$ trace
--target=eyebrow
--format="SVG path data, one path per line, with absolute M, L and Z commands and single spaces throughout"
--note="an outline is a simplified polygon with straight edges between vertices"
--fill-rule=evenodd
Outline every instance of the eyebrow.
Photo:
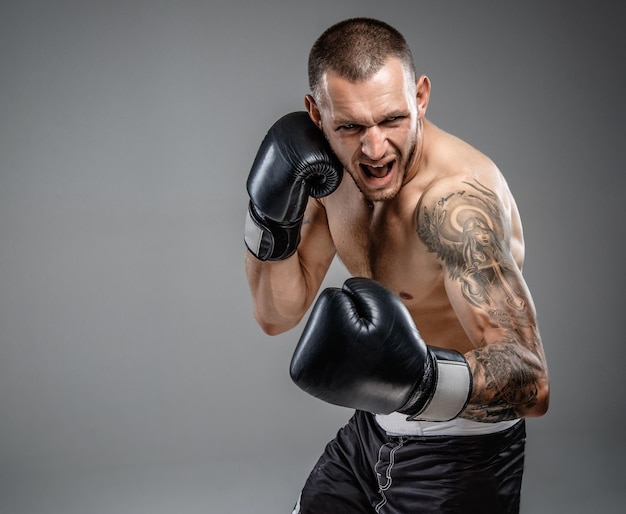
M 380 120 L 372 125 L 376 125 L 385 121 L 391 118 L 398 117 L 406 117 L 410 114 L 408 110 L 394 110 L 396 111 L 391 111 L 385 114 Z M 332 122 L 337 126 L 350 125 L 367 126 L 363 123 L 361 123 L 352 118 L 344 117 L 336 118 Z

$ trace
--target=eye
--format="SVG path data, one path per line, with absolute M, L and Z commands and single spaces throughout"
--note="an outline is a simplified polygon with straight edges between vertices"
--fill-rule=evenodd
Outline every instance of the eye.
M 357 131 L 360 127 L 359 125 L 353 124 L 345 124 L 337 127 L 337 131 L 341 131 L 352 132 Z
M 404 121 L 405 116 L 397 115 L 399 116 L 392 116 L 388 118 L 385 120 L 385 124 L 392 125 L 398 125 L 403 119 Z

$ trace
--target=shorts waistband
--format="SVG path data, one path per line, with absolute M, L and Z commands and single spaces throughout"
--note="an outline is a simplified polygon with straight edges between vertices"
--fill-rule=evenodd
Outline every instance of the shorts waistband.
M 510 428 L 521 420 L 518 419 L 493 423 L 483 423 L 461 418 L 456 418 L 452 420 L 443 422 L 419 421 L 407 421 L 407 416 L 397 412 L 386 415 L 376 414 L 375 419 L 379 426 L 390 436 L 459 436 L 482 435 L 496 433 Z

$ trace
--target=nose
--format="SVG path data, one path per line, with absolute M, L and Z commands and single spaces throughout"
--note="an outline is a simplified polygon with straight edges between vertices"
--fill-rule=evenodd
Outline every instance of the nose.
M 364 155 L 373 160 L 381 159 L 386 154 L 387 148 L 387 139 L 382 129 L 376 125 L 365 129 L 364 133 L 361 139 L 361 149 Z

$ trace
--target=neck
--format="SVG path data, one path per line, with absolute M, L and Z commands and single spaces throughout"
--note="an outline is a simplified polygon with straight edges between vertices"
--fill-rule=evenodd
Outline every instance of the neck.
M 407 164 L 407 170 L 403 185 L 403 186 L 414 179 L 418 175 L 424 164 L 425 157 L 424 150 L 426 137 L 432 129 L 431 124 L 424 117 L 418 120 L 416 132 L 416 143 L 411 156 Z

